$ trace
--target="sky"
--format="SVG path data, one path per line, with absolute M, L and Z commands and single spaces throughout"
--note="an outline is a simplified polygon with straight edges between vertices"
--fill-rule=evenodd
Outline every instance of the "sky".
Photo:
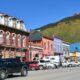
M 25 25 L 28 31 L 31 29 L 33 30 L 34 29 L 38 28 L 47 24 L 56 22 L 66 17 L 72 16 L 73 15 L 78 12 L 80 12 L 80 0 L 0 0 L 0 12 L 3 13 L 7 14 L 11 16 L 15 16 L 15 17 L 24 21 L 25 23 Z

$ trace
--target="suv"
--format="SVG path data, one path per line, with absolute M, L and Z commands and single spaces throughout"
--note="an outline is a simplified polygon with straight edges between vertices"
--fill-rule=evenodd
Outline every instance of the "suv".
M 13 75 L 13 73 L 21 73 L 21 76 L 26 76 L 28 73 L 28 67 L 24 62 L 23 64 L 20 60 L 20 58 L 11 58 L 7 59 L 0 59 L 0 80 L 5 80 L 3 79 L 7 78 L 8 75 Z

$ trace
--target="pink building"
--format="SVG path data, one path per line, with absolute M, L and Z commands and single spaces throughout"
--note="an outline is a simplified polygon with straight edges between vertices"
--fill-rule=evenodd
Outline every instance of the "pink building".
M 29 46 L 29 54 L 30 52 L 29 60 L 38 60 L 42 57 L 43 49 L 42 47 L 37 45 L 31 44 L 31 46 Z
M 44 36 L 43 34 L 39 32 L 37 32 L 33 33 L 30 37 L 30 40 L 31 44 L 34 44 L 42 47 L 43 48 L 42 57 L 45 56 L 49 56 L 54 55 L 53 46 L 53 39 L 49 37 Z

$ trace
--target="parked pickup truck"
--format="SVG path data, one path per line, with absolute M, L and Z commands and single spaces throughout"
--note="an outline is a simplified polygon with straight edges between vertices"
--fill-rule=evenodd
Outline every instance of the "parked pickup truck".
M 20 60 L 20 58 L 11 58 L 7 59 L 0 59 L 0 80 L 5 80 L 3 79 L 7 78 L 8 75 L 13 75 L 13 73 L 21 73 L 21 76 L 27 76 L 28 72 L 28 67 L 24 62 L 23 64 Z

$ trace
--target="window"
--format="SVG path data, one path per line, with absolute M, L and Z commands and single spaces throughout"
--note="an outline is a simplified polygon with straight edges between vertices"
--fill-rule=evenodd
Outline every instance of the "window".
M 6 17 L 4 18 L 5 22 L 4 20 L 5 23 L 3 24 L 8 25 L 8 17 Z
M 3 30 L 0 30 L 0 44 L 4 43 L 3 42 Z
M 17 20 L 16 24 L 16 28 L 19 29 L 20 29 L 20 21 Z
M 44 49 L 46 49 L 46 43 L 44 43 Z
M 18 47 L 21 47 L 21 36 L 22 35 L 18 34 Z
M 4 24 L 4 16 L 0 16 L 0 24 Z
M 51 50 L 53 50 L 53 45 L 51 43 Z
M 17 20 L 13 19 L 13 27 L 16 28 L 16 21 Z
M 22 42 L 24 48 L 25 46 L 26 48 L 26 36 L 24 36 L 22 37 L 23 43 Z
M 51 58 L 51 60 L 55 60 L 55 58 Z
M 12 46 L 15 46 L 16 34 L 14 32 L 12 35 Z
M 6 32 L 6 45 L 10 45 L 10 32 Z
M 48 50 L 49 48 L 49 40 L 48 42 Z
M 24 25 L 23 21 L 20 21 L 20 29 L 23 30 L 23 25 Z

